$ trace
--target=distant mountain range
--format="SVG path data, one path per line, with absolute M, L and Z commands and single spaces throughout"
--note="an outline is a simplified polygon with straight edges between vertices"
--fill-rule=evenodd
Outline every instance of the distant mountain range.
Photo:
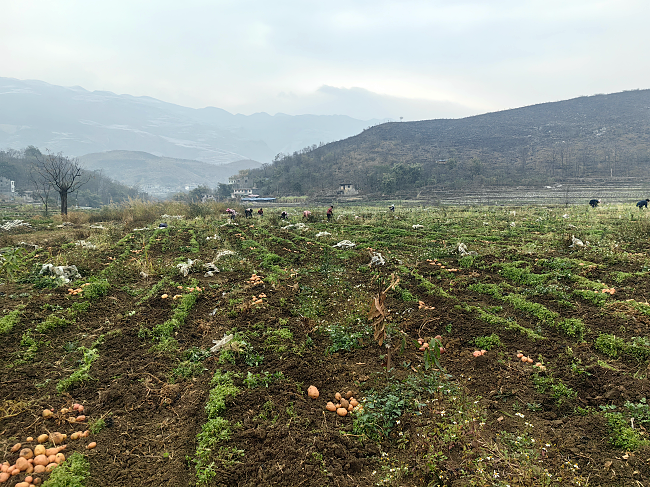
M 91 92 L 79 87 L 60 87 L 40 81 L 0 78 L 0 148 L 21 149 L 30 145 L 73 156 L 116 150 L 145 152 L 161 157 L 199 161 L 211 164 L 222 164 L 244 160 L 252 160 L 264 163 L 271 162 L 278 153 L 288 154 L 314 144 L 325 143 L 349 137 L 378 122 L 374 120 L 364 121 L 344 116 L 290 115 L 258 113 L 249 116 L 232 114 L 222 109 L 211 107 L 200 109 L 189 108 L 146 97 L 138 97 L 102 91 Z
M 188 190 L 200 185 L 215 188 L 218 183 L 228 183 L 228 178 L 242 169 L 258 168 L 262 166 L 258 161 L 244 160 L 219 165 L 203 163 L 199 161 L 155 156 L 146 152 L 124 151 L 109 151 L 100 153 L 87 154 L 79 158 L 83 167 L 90 170 L 101 170 L 104 175 L 129 186 L 136 187 L 145 192 L 155 196 L 163 196 L 182 191 Z

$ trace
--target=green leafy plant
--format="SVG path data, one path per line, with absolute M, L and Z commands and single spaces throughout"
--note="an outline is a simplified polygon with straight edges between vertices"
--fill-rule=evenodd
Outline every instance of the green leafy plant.
M 498 335 L 494 333 L 488 336 L 480 336 L 474 338 L 474 343 L 477 348 L 484 350 L 490 350 L 498 347 L 502 345 L 500 338 Z
M 84 487 L 86 479 L 90 476 L 90 463 L 84 456 L 75 451 L 71 456 L 56 468 L 52 472 L 47 480 L 42 483 L 43 487 Z
M 207 485 L 216 475 L 214 468 L 215 463 L 210 461 L 217 442 L 230 440 L 230 424 L 222 415 L 226 408 L 226 402 L 230 397 L 234 397 L 239 391 L 232 381 L 232 374 L 217 370 L 211 381 L 211 388 L 205 408 L 208 418 L 207 422 L 202 425 L 201 430 L 197 435 L 197 447 L 194 461 L 197 480 L 197 485 Z
M 613 446 L 628 451 L 635 451 L 640 448 L 648 446 L 650 442 L 641 436 L 640 430 L 630 427 L 621 412 L 606 412 L 604 415 L 606 419 L 610 434 L 610 441 Z
M 99 352 L 94 348 L 79 347 L 79 351 L 83 352 L 83 357 L 80 366 L 72 373 L 70 377 L 60 380 L 57 385 L 57 391 L 61 393 L 70 389 L 86 381 L 91 379 L 89 372 L 93 362 L 99 358 Z
M 372 328 L 367 325 L 362 325 L 356 329 L 340 324 L 331 324 L 326 330 L 329 334 L 331 345 L 326 349 L 326 353 L 330 354 L 342 351 L 348 352 L 357 349 L 362 348 L 364 338 L 371 336 Z
M 92 434 L 97 434 L 103 430 L 106 426 L 106 422 L 103 418 L 99 418 L 89 423 L 88 428 Z
M 19 318 L 24 306 L 20 305 L 14 310 L 6 314 L 0 318 L 0 334 L 6 334 L 10 332 L 19 322 Z

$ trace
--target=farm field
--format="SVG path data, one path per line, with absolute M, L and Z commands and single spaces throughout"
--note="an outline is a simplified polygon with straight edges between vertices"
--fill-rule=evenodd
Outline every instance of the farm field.
M 281 209 L 268 210 L 263 217 L 229 219 L 224 205 L 133 204 L 69 217 L 70 221 L 22 216 L 29 225 L 0 231 L 0 280 L 0 446 L 6 471 L 16 464 L 21 449 L 35 447 L 41 434 L 47 449 L 64 442 L 66 460 L 48 473 L 31 474 L 45 486 L 387 486 L 642 486 L 650 480 L 649 328 L 648 245 L 650 214 L 628 205 L 599 207 L 444 207 L 387 211 L 385 207 L 335 208 L 334 222 L 326 223 L 324 209 L 314 209 L 308 222 L 296 208 L 288 208 L 289 222 L 278 218 Z M 76 267 L 80 275 L 69 281 L 39 273 L 45 264 Z M 0 485 L 15 486 L 28 475 L 21 471 Z M 308 396 L 309 386 L 318 388 L 319 397 Z M 58 442 L 53 432 L 68 435 Z M 340 410 L 326 410 L 329 401 Z

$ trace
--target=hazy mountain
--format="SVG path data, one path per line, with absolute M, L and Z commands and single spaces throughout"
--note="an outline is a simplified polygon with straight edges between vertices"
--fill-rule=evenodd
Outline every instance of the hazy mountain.
M 252 175 L 262 193 L 310 193 L 335 190 L 341 182 L 353 183 L 364 192 L 391 194 L 400 191 L 416 191 L 422 194 L 423 188 L 458 188 L 472 186 L 535 184 L 543 185 L 572 178 L 622 178 L 647 177 L 650 166 L 650 90 L 634 90 L 615 94 L 590 96 L 456 119 L 381 124 L 368 129 L 356 136 L 284 158 L 265 170 L 254 170 Z
M 219 108 L 194 109 L 168 103 L 148 97 L 138 97 L 101 91 L 90 92 L 80 87 L 61 87 L 38 81 L 0 78 L 0 147 L 18 149 L 31 145 L 72 156 L 115 150 L 143 151 L 160 156 L 182 159 L 191 159 L 214 164 L 221 164 L 246 159 L 269 163 L 278 153 L 290 153 L 308 146 L 341 139 L 355 134 L 377 121 L 363 121 L 344 116 L 289 115 L 258 113 L 249 116 L 232 114 Z
M 87 154 L 79 158 L 85 168 L 91 170 L 101 170 L 103 174 L 124 184 L 131 186 L 136 186 L 151 194 L 159 195 L 172 193 L 201 185 L 213 188 L 219 183 L 228 183 L 228 177 L 236 173 L 241 169 L 257 168 L 262 166 L 257 161 L 243 160 L 220 165 L 210 164 L 199 161 L 156 156 L 145 152 L 123 151 L 107 151 L 109 152 Z

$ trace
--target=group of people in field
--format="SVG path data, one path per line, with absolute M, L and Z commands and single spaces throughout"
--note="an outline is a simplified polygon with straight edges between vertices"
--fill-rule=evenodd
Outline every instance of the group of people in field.
M 648 202 L 650 202 L 650 199 L 646 199 L 637 202 L 636 205 L 639 209 L 648 208 Z M 589 205 L 593 208 L 596 208 L 601 203 L 601 199 L 593 199 L 589 201 Z
M 230 217 L 233 221 L 238 215 L 236 210 L 227 207 L 226 212 Z M 334 208 L 332 204 L 326 211 L 327 221 L 332 221 Z M 246 208 L 244 211 L 246 219 L 253 217 L 254 208 Z M 302 218 L 307 220 L 311 218 L 312 213 L 308 210 L 304 210 Z M 286 211 L 282 211 L 280 215 L 280 219 L 286 220 L 290 217 Z M 264 216 L 264 208 L 259 208 L 257 212 L 260 217 Z

